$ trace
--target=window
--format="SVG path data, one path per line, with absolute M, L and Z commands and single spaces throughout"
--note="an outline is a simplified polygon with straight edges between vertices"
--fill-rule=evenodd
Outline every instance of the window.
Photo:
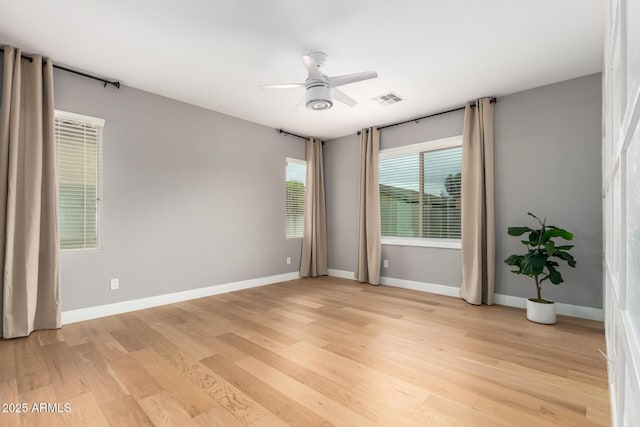
M 462 137 L 454 137 L 381 151 L 379 161 L 379 177 L 382 243 L 421 246 L 460 248 L 461 186 L 461 169 Z
M 98 249 L 100 244 L 100 198 L 101 150 L 102 130 L 105 120 L 56 110 L 55 115 L 55 128 L 56 160 L 58 181 L 59 228 L 61 249 Z
M 304 202 L 306 178 L 306 162 L 302 160 L 286 158 L 286 180 L 285 184 L 286 194 L 286 207 L 285 236 L 287 239 L 294 238 L 300 238 L 303 236 L 304 218 Z

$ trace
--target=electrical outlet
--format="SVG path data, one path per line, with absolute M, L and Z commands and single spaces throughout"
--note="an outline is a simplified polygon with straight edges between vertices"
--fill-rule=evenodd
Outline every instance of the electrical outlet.
M 118 290 L 119 288 L 119 279 L 117 278 L 115 278 L 110 280 L 110 289 L 113 290 Z
M 383 266 L 384 268 L 388 268 L 389 266 L 389 260 L 385 260 L 387 259 L 383 260 Z
M 286 263 L 289 264 L 291 264 L 291 257 L 287 257 L 286 259 Z

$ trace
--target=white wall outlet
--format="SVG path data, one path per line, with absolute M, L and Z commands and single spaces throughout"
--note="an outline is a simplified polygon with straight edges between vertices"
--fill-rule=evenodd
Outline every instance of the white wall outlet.
M 383 266 L 384 268 L 388 268 L 389 266 L 389 260 L 385 259 L 384 261 L 383 259 Z
M 117 278 L 115 278 L 110 280 L 110 289 L 113 290 L 118 290 L 119 288 L 119 279 Z
M 291 257 L 287 257 L 286 259 L 286 263 L 289 264 L 291 264 Z

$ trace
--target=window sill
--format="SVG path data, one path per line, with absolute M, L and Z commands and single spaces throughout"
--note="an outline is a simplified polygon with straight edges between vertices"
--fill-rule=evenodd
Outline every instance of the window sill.
M 434 248 L 457 249 L 461 249 L 461 240 L 455 239 L 435 239 L 413 238 L 384 237 L 382 236 L 381 243 L 383 245 L 412 246 L 417 247 L 430 247 Z
M 63 253 L 76 253 L 89 252 L 93 252 L 102 251 L 102 247 L 98 247 L 96 248 L 74 248 L 66 249 L 60 248 L 60 252 Z

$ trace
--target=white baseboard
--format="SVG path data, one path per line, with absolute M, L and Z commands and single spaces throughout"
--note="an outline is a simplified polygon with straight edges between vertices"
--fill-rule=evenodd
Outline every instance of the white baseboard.
M 455 297 L 459 297 L 459 288 L 457 287 L 421 282 L 385 277 L 380 277 L 380 283 L 384 285 L 414 290 Z M 602 321 L 604 320 L 604 310 L 596 308 L 575 305 L 562 303 L 556 303 L 557 314 L 580 318 Z M 494 294 L 494 301 L 496 304 L 525 309 L 527 298 L 498 294 Z M 354 273 L 349 271 L 341 270 L 329 269 L 329 275 L 349 279 L 354 279 Z
M 355 273 L 349 271 L 332 269 L 328 269 L 328 272 L 329 276 L 337 277 L 342 278 L 348 279 L 355 280 Z
M 602 321 L 604 321 L 604 309 L 595 308 L 562 303 L 556 303 L 556 308 L 557 314 L 580 318 Z M 497 304 L 513 307 L 526 308 L 526 304 L 527 298 L 498 294 L 494 294 L 494 302 Z
M 421 282 L 385 277 L 380 277 L 380 284 L 395 287 L 414 290 L 448 296 L 459 297 L 460 293 L 459 287 L 450 286 Z
M 420 291 L 443 295 L 459 297 L 459 288 L 455 287 L 429 283 L 384 277 L 380 277 L 380 284 L 395 287 Z M 353 272 L 343 270 L 329 269 L 328 272 L 330 276 L 338 277 L 342 278 L 355 280 L 355 273 Z
M 62 311 L 62 324 L 68 324 L 133 311 L 214 295 L 262 286 L 297 279 L 300 277 L 298 272 L 293 272 L 277 275 L 264 277 L 194 289 L 144 298 L 79 309 L 66 311 Z

